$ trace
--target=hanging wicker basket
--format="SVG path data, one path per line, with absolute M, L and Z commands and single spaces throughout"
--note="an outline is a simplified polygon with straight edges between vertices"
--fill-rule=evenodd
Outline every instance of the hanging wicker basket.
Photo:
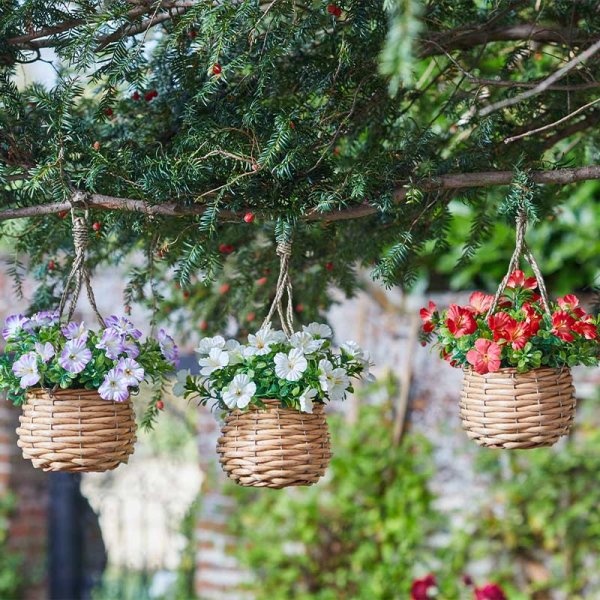
M 460 414 L 463 428 L 467 431 L 468 436 L 481 446 L 493 448 L 514 449 L 526 449 L 553 445 L 568 432 L 574 417 L 576 404 L 571 373 L 568 368 L 558 369 L 542 368 L 519 374 L 515 369 L 505 368 L 497 372 L 481 375 L 466 369 L 460 403 Z
M 102 472 L 114 469 L 120 464 L 127 462 L 134 449 L 136 427 L 134 412 L 130 401 L 120 403 L 103 400 L 95 390 L 62 390 L 52 393 L 39 389 L 29 392 L 20 417 L 20 425 L 17 429 L 18 445 L 22 450 L 23 457 L 32 461 L 34 467 L 49 471 L 78 472 Z
M 217 445 L 221 466 L 228 476 L 241 486 L 279 488 L 315 484 L 325 472 L 331 457 L 329 433 L 323 406 L 315 403 L 312 414 L 281 407 L 278 400 L 267 400 L 265 409 L 254 407 L 245 412 L 234 410 L 227 415 Z

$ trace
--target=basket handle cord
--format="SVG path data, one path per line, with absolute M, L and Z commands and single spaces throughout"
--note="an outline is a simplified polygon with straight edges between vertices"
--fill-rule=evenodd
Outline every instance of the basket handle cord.
M 287 240 L 278 242 L 276 252 L 280 259 L 280 269 L 276 288 L 276 292 L 268 313 L 261 326 L 261 330 L 271 325 L 271 322 L 276 310 L 279 315 L 283 331 L 289 339 L 294 332 L 293 315 L 293 308 L 292 285 L 289 273 L 289 265 L 291 254 L 291 241 Z M 287 295 L 287 306 L 284 306 L 284 299 Z
M 86 253 L 89 242 L 89 235 L 88 214 L 87 207 L 82 216 L 75 213 L 76 204 L 85 204 L 85 198 L 82 193 L 76 193 L 71 201 L 72 232 L 75 252 L 71 270 L 66 281 L 58 309 L 59 319 L 61 319 L 68 304 L 68 309 L 66 313 L 66 320 L 70 321 L 74 313 L 82 287 L 85 286 L 90 304 L 101 326 L 107 327 L 98 309 L 90 280 L 91 276 L 86 260 Z
M 514 251 L 510 261 L 508 270 L 499 287 L 495 295 L 491 306 L 487 314 L 487 318 L 494 313 L 505 290 L 512 272 L 519 266 L 522 257 L 530 264 L 536 279 L 543 307 L 546 314 L 551 317 L 550 305 L 546 286 L 538 264 L 526 243 L 525 236 L 527 225 L 527 219 L 525 211 L 521 209 L 518 214 L 516 220 L 516 242 Z

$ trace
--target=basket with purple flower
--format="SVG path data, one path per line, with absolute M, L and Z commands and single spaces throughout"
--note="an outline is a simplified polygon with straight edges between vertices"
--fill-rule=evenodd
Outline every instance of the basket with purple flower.
M 130 400 L 143 382 L 155 384 L 156 389 L 143 420 L 149 426 L 158 413 L 157 404 L 162 394 L 162 382 L 178 363 L 178 350 L 171 337 L 162 329 L 157 336 L 142 341 L 142 334 L 128 318 L 111 316 L 104 320 L 98 312 L 83 258 L 82 240 L 85 236 L 86 221 L 74 216 L 74 231 L 76 242 L 76 258 L 58 310 L 38 312 L 29 317 L 19 314 L 9 316 L 2 331 L 5 347 L 0 359 L 0 388 L 14 404 L 22 406 L 18 444 L 25 458 L 31 460 L 35 467 L 48 471 L 88 472 L 114 469 L 132 454 L 136 437 L 135 415 Z M 88 328 L 85 323 L 72 320 L 79 291 L 84 285 L 100 325 L 98 330 Z M 75 285 L 69 309 L 63 317 L 71 284 Z

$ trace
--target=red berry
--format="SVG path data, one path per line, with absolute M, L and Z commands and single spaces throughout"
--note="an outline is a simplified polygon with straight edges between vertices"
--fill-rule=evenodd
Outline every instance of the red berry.
M 150 102 L 151 101 L 156 97 L 158 96 L 158 92 L 157 91 L 153 89 L 145 93 L 144 98 L 146 102 Z
M 68 211 L 61 211 L 58 213 L 58 217 L 61 219 L 63 219 L 68 215 Z
M 92 229 L 97 232 L 98 232 L 101 230 L 102 226 L 103 225 L 99 222 L 94 222 L 92 226 Z
M 255 218 L 255 217 L 254 213 L 250 212 L 248 212 L 244 215 L 243 219 L 246 223 L 250 223 L 254 222 Z
M 259 167 L 258 163 L 254 162 L 252 164 L 252 169 L 255 173 L 256 172 L 258 171 L 260 167 Z
M 325 265 L 326 270 L 331 271 L 333 271 L 334 267 L 334 263 L 332 262 L 327 262 Z
M 203 320 L 202 320 L 199 325 L 199 327 L 201 331 L 205 331 L 208 329 L 208 325 L 207 321 Z
M 193 29 L 192 29 L 188 31 L 187 36 L 191 39 L 192 39 L 196 38 L 197 34 L 197 32 Z
M 141 98 L 141 96 L 139 92 L 137 91 L 133 91 L 135 92 L 131 95 L 131 99 L 135 101 L 139 101 Z
M 295 308 L 296 312 L 301 313 L 304 311 L 304 307 L 303 304 L 297 304 Z
M 54 260 L 49 260 L 48 263 L 47 268 L 48 266 L 48 270 L 54 270 L 56 265 Z
M 164 408 L 164 402 L 161 400 L 160 400 L 156 402 L 156 408 L 159 410 L 163 410 Z
M 235 249 L 233 245 L 223 243 L 219 245 L 219 252 L 226 255 L 231 254 L 234 250 Z
M 291 121 L 290 120 L 289 125 L 292 130 L 295 130 L 296 126 L 294 122 L 295 121 Z
M 93 149 L 96 151 L 100 150 L 100 148 L 101 146 L 99 141 L 95 141 L 93 144 Z
M 191 294 L 190 293 L 188 290 L 185 290 L 183 293 L 183 298 L 185 299 L 189 299 Z
M 328 13 L 338 18 L 340 17 L 342 13 L 342 9 L 338 6 L 337 5 L 332 3 L 333 4 L 328 4 L 327 9 Z
M 226 283 L 223 283 L 219 288 L 219 293 L 223 295 L 229 292 L 231 287 L 230 284 Z
M 219 63 L 215 63 L 212 67 L 212 73 L 215 75 L 220 75 L 222 72 L 222 68 L 220 64 Z
M 114 113 L 112 108 L 109 107 L 104 110 L 104 114 L 108 117 L 112 117 Z
M 471 576 L 467 574 L 463 574 L 462 579 L 464 585 L 468 586 L 472 586 L 474 582 Z
M 340 148 L 337 146 L 335 146 L 332 151 L 333 155 L 335 156 L 339 156 L 340 154 Z
M 256 313 L 255 312 L 251 312 L 247 314 L 246 319 L 249 323 L 250 322 L 254 321 L 256 317 Z
M 124 309 L 125 313 L 125 314 L 130 315 L 132 311 L 132 309 L 130 305 L 125 305 Z
M 257 280 L 256 281 L 256 285 L 261 286 L 267 283 L 268 280 L 267 277 L 262 277 Z

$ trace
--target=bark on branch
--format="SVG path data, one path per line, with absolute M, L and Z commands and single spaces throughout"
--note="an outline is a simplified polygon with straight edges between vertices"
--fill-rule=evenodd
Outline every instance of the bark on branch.
M 168 202 L 153 204 L 143 200 L 116 197 L 99 194 L 91 194 L 86 201 L 89 208 L 99 210 L 114 210 L 139 213 L 151 216 L 182 217 L 200 215 L 205 211 L 205 204 L 184 204 L 180 202 Z M 485 172 L 450 174 L 423 180 L 413 185 L 423 191 L 428 192 L 439 190 L 452 190 L 479 187 L 491 187 L 510 184 L 514 176 L 514 171 L 490 171 Z M 563 185 L 588 180 L 600 180 L 600 164 L 582 167 L 540 171 L 533 171 L 530 176 L 537 184 Z M 376 206 L 366 203 L 335 212 L 324 213 L 312 210 L 305 215 L 306 221 L 338 221 L 356 219 L 369 216 L 379 212 Z M 0 221 L 54 214 L 69 210 L 72 206 L 67 202 L 0 210 Z M 220 219 L 240 221 L 248 209 L 237 211 L 220 211 Z M 402 184 L 395 190 L 394 203 L 401 204 L 406 197 L 409 189 L 408 184 Z

